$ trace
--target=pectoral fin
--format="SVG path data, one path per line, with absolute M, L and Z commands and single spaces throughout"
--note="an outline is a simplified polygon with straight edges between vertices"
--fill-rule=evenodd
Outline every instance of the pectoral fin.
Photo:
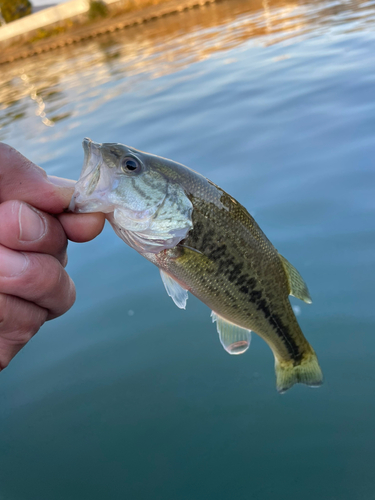
M 299 273 L 283 256 L 279 254 L 282 263 L 286 274 L 288 279 L 289 287 L 289 294 L 309 304 L 313 303 L 312 302 L 307 286 Z
M 188 297 L 188 291 L 185 289 L 170 276 L 162 270 L 160 270 L 161 277 L 165 287 L 168 295 L 172 298 L 174 302 L 180 309 L 186 309 L 186 304 Z
M 249 348 L 251 340 L 251 331 L 237 326 L 223 318 L 213 311 L 211 312 L 212 321 L 217 323 L 217 330 L 219 334 L 220 341 L 224 348 L 229 354 L 234 355 L 238 355 L 243 353 Z

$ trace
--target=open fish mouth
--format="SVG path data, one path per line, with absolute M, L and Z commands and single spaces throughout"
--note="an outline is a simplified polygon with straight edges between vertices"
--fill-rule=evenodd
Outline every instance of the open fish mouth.
M 91 212 L 100 209 L 102 195 L 106 192 L 107 186 L 103 186 L 103 190 L 97 189 L 98 187 L 101 176 L 101 169 L 103 162 L 101 150 L 101 144 L 93 142 L 90 138 L 83 139 L 84 159 L 80 177 L 76 184 L 75 191 L 69 206 L 69 211 L 82 212 Z
M 83 141 L 84 156 L 84 160 L 80 178 L 81 179 L 85 178 L 86 176 L 90 176 L 90 181 L 86 188 L 86 195 L 88 196 L 92 194 L 96 187 L 98 183 L 100 176 L 100 168 L 102 161 L 102 156 L 100 148 L 102 144 L 94 143 L 90 138 L 85 138 Z

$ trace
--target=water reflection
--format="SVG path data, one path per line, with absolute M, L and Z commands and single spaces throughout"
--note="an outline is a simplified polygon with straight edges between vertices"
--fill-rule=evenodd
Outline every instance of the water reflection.
M 35 115 L 40 117 L 43 124 L 50 127 L 54 126 L 54 122 L 53 122 L 46 116 L 45 107 L 46 105 L 44 101 L 42 96 L 38 94 L 37 90 L 35 85 L 31 83 L 30 78 L 25 72 L 22 72 L 20 77 L 23 82 L 26 89 L 30 96 L 31 100 L 35 101 L 37 105 L 37 109 L 35 111 Z
M 41 127 L 52 127 L 56 122 L 93 111 L 112 98 L 142 85 L 145 80 L 152 79 L 177 71 L 195 62 L 204 60 L 218 53 L 249 42 L 266 45 L 278 43 L 324 30 L 342 29 L 347 32 L 358 30 L 370 23 L 375 24 L 375 3 L 357 0 L 343 3 L 272 0 L 230 0 L 216 3 L 178 15 L 173 15 L 88 42 L 43 54 L 35 58 L 5 66 L 0 77 L 0 139 L 5 140 L 9 133 L 9 125 L 18 120 L 30 120 L 34 134 L 38 135 Z M 105 93 L 100 89 L 110 81 Z

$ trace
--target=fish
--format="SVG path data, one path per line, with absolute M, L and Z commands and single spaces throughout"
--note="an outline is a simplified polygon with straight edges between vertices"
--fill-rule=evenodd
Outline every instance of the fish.
M 300 274 L 275 248 L 246 209 L 229 194 L 199 173 L 179 163 L 118 143 L 96 143 L 86 137 L 83 142 L 84 161 L 80 177 L 76 183 L 69 210 L 76 213 L 103 212 L 117 235 L 132 248 L 158 267 L 167 293 L 179 308 L 185 309 L 189 291 L 211 309 L 211 317 L 216 326 L 221 344 L 230 355 L 241 355 L 249 349 L 252 331 L 268 344 L 274 355 L 277 390 L 282 394 L 298 382 L 317 388 L 324 380 L 315 352 L 303 334 L 289 301 L 290 294 L 310 305 L 311 298 L 307 287 Z

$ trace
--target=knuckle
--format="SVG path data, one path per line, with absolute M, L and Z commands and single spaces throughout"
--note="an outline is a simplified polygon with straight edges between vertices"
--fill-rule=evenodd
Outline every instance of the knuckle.
M 9 345 L 15 346 L 26 344 L 38 331 L 45 321 L 47 312 L 36 305 L 13 296 L 9 296 L 0 294 L 0 336 L 2 341 Z
M 29 265 L 27 269 L 21 276 L 17 277 L 8 288 L 0 291 L 7 295 L 0 295 L 0 328 L 2 321 L 9 321 L 9 311 L 11 308 L 8 302 L 11 295 L 15 300 L 20 299 L 49 312 L 49 318 L 59 316 L 67 311 L 73 304 L 75 300 L 75 287 L 73 282 L 57 258 L 47 254 L 27 253 L 29 260 Z M 29 333 L 22 330 L 19 335 L 28 337 Z M 22 318 L 18 318 L 17 324 L 20 324 Z M 34 330 L 40 327 L 37 320 L 37 325 Z
M 50 256 L 44 256 L 49 258 L 45 260 L 48 261 L 48 266 L 43 269 L 43 276 L 40 280 L 43 290 L 39 292 L 38 303 L 52 312 L 55 316 L 59 316 L 68 310 L 73 304 L 75 300 L 75 287 L 73 282 L 58 260 Z M 42 258 L 39 265 L 43 265 Z
M 4 294 L 0 294 L 0 330 L 5 321 L 7 308 L 8 296 Z
M 61 286 L 63 278 L 63 269 L 58 261 L 53 257 L 49 255 L 43 255 L 42 254 L 35 256 L 36 265 L 28 278 L 33 286 L 38 283 L 43 295 L 50 295 L 56 288 Z
M 62 293 L 61 289 L 58 295 L 56 295 L 54 302 L 50 304 L 48 308 L 49 312 L 47 319 L 50 320 L 60 316 L 68 311 L 73 305 L 76 299 L 76 292 L 74 283 L 70 277 L 66 274 L 67 279 L 67 283 Z
M 42 325 L 38 323 L 33 323 L 35 324 L 23 325 L 7 333 L 2 335 L 2 337 L 8 345 L 15 346 L 23 346 L 37 333 L 41 326 Z

